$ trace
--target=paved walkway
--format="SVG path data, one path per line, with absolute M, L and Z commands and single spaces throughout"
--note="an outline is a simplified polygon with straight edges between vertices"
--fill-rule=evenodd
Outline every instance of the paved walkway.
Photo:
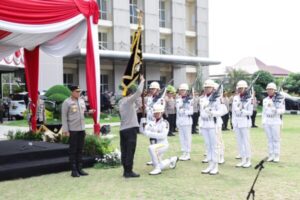
M 14 126 L 0 125 L 0 140 L 5 140 L 7 139 L 7 135 L 9 131 L 14 132 L 14 133 L 19 130 L 20 131 L 29 131 L 29 128 L 27 127 Z M 115 122 L 113 123 L 104 123 L 100 125 L 120 126 L 120 122 Z M 86 124 L 86 128 L 89 129 L 93 128 L 93 124 Z

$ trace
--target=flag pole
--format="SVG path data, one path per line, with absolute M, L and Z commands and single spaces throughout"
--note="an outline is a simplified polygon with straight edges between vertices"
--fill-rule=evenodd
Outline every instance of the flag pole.
M 142 25 L 143 15 L 143 11 L 139 9 L 137 9 L 138 15 L 138 30 L 139 28 L 142 32 Z M 144 91 L 144 87 L 143 90 L 141 97 L 142 99 L 142 117 L 145 117 L 145 104 Z M 140 71 L 140 75 L 144 75 L 145 74 L 145 70 L 144 66 L 143 61 L 142 59 L 142 69 Z M 142 35 L 141 37 L 141 44 L 142 42 Z M 142 51 L 142 46 L 141 49 Z

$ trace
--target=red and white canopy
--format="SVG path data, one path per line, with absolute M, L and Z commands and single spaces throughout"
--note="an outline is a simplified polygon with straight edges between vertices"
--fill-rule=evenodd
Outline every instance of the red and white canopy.
M 94 117 L 94 130 L 96 134 L 100 132 L 99 118 L 100 114 L 100 68 L 98 48 L 98 29 L 99 9 L 95 0 L 4 0 L 0 0 L 0 60 L 12 54 L 22 48 L 24 48 L 25 68 L 26 79 L 29 95 L 32 101 L 32 128 L 36 131 L 36 118 L 35 114 L 36 108 L 38 84 L 39 58 L 39 49 L 50 55 L 57 57 L 62 57 L 74 51 L 87 32 L 87 44 L 86 73 L 87 87 L 91 109 L 95 109 Z

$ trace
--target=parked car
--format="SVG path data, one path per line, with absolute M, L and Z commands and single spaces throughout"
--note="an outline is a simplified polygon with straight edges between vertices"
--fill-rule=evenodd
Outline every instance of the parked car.
M 9 110 L 9 114 L 11 117 L 15 117 L 17 119 L 22 119 L 24 118 L 24 114 L 26 110 L 26 106 L 28 102 L 28 94 L 27 92 L 24 92 L 20 93 L 12 94 L 10 95 Z

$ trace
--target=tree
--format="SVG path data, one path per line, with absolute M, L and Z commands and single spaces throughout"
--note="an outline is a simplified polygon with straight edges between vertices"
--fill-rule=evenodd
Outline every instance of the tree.
M 192 86 L 195 90 L 196 91 L 200 93 L 201 92 L 203 87 L 202 76 L 202 69 L 200 64 L 199 64 L 196 69 L 197 71 L 197 75 L 195 81 Z
M 257 99 L 261 101 L 262 100 L 264 96 L 263 93 L 266 89 L 265 89 L 269 82 L 275 82 L 275 80 L 274 76 L 270 73 L 266 71 L 262 70 L 259 70 L 253 74 L 251 79 L 254 80 L 257 76 L 259 73 L 259 76 L 257 80 L 254 85 L 254 91 L 255 89 Z
M 245 80 L 245 81 L 249 82 L 250 78 L 250 76 L 246 71 L 238 69 L 228 68 L 226 70 L 227 75 L 226 80 L 224 86 L 224 88 L 225 90 L 230 92 L 235 91 L 237 82 L 241 80 Z
M 300 95 L 300 73 L 291 73 L 287 78 L 284 84 L 283 85 L 283 89 L 289 90 L 288 91 L 289 93 L 293 93 L 299 95 Z

